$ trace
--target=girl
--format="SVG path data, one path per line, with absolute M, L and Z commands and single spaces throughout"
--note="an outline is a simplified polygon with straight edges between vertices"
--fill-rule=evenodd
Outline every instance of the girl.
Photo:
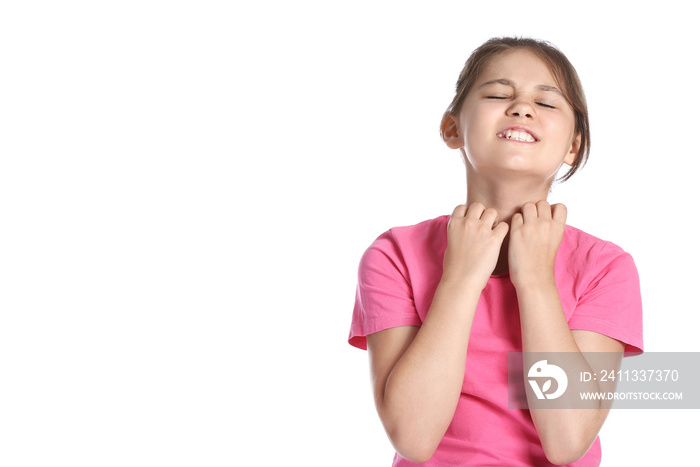
M 440 130 L 447 147 L 460 150 L 466 166 L 467 201 L 446 215 L 411 226 L 391 228 L 374 241 L 361 258 L 349 344 L 369 351 L 376 409 L 396 452 L 393 466 L 423 465 L 598 466 L 602 455 L 598 435 L 609 409 L 508 409 L 508 352 L 569 352 L 585 364 L 585 352 L 610 352 L 619 357 L 642 353 L 642 317 L 638 275 L 632 257 L 617 246 L 566 225 L 566 208 L 560 204 L 550 206 L 545 199 L 561 164 L 571 167 L 563 178 L 568 180 L 586 160 L 590 142 L 586 102 L 576 71 L 562 53 L 547 43 L 530 39 L 494 38 L 473 51 L 457 82 L 456 96 L 443 117 Z

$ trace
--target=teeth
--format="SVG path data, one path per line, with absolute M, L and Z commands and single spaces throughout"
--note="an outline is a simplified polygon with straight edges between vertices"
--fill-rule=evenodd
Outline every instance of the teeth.
M 523 131 L 513 130 L 505 130 L 507 131 L 497 134 L 498 137 L 507 139 L 511 140 L 515 140 L 525 142 L 533 142 L 535 141 L 534 137 L 527 132 Z

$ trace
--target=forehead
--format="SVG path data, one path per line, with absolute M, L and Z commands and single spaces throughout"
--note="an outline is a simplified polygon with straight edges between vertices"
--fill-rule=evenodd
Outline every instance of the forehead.
M 481 84 L 490 81 L 500 79 L 506 79 L 515 83 L 525 85 L 543 85 L 556 86 L 556 80 L 549 66 L 538 56 L 532 51 L 525 49 L 515 49 L 517 50 L 502 53 L 492 58 L 477 79 L 475 83 L 477 87 Z

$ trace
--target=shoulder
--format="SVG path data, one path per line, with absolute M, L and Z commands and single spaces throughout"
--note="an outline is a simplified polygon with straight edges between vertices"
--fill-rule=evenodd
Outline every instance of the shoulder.
M 449 221 L 450 215 L 444 215 L 414 224 L 393 227 L 379 235 L 366 250 L 362 258 L 361 264 L 375 263 L 390 264 L 394 267 L 404 272 L 408 269 L 433 260 L 444 253 L 447 243 L 446 227 Z
M 446 227 L 450 219 L 450 215 L 443 215 L 432 219 L 426 220 L 416 224 L 410 225 L 393 227 L 389 231 L 393 237 L 397 242 L 412 243 L 417 243 L 431 241 L 446 235 Z
M 593 255 L 598 256 L 602 255 L 612 257 L 624 254 L 628 254 L 619 246 L 613 243 L 590 234 L 570 225 L 566 225 L 565 233 L 561 246 L 572 254 L 584 255 L 588 256 Z
M 641 290 L 639 276 L 632 256 L 616 244 L 599 238 L 572 227 L 567 226 L 562 244 L 564 244 L 561 258 L 557 252 L 557 279 L 562 291 L 562 303 L 567 314 L 567 321 L 571 329 L 592 331 L 613 338 L 625 344 L 625 357 L 642 353 L 643 346 Z
M 375 239 L 370 248 L 378 249 L 397 248 L 400 250 L 414 251 L 433 246 L 446 238 L 446 227 L 450 217 L 449 215 L 443 215 L 435 218 L 423 221 L 416 224 L 399 226 L 395 226 L 384 232 Z
M 618 245 L 590 234 L 567 224 L 558 255 L 558 260 L 561 253 L 561 260 L 571 272 L 584 272 L 595 275 L 601 271 L 611 267 L 634 268 L 634 262 L 631 255 Z

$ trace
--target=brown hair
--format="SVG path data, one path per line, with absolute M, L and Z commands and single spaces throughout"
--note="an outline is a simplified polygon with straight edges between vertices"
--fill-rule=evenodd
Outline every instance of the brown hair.
M 573 109 L 575 117 L 575 131 L 580 133 L 581 139 L 579 150 L 571 167 L 560 181 L 566 181 L 581 167 L 586 163 L 590 149 L 590 132 L 587 105 L 583 89 L 576 71 L 565 55 L 550 43 L 529 38 L 503 37 L 490 39 L 475 50 L 467 60 L 456 84 L 456 95 L 443 116 L 440 127 L 440 133 L 442 137 L 445 120 L 448 116 L 458 114 L 465 99 L 471 87 L 494 58 L 506 53 L 521 49 L 529 50 L 541 59 L 548 67 L 568 103 Z

